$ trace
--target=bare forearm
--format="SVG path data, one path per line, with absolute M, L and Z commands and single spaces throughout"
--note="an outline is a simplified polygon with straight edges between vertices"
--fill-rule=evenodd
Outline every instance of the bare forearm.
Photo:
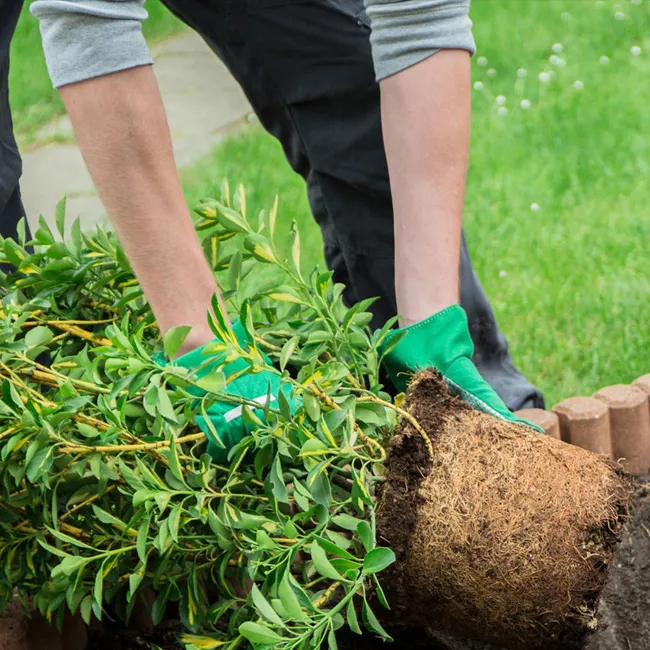
M 184 347 L 188 349 L 202 344 L 211 338 L 206 316 L 211 296 L 218 291 L 215 279 L 205 259 L 185 203 L 174 161 L 168 125 L 154 74 L 150 66 L 143 66 L 64 86 L 60 90 L 73 123 L 78 142 L 96 187 L 140 283 L 163 332 L 177 325 L 192 325 L 193 330 Z
M 458 270 L 470 127 L 470 54 L 463 50 L 443 50 L 423 61 L 381 82 L 384 136 L 389 165 L 395 217 L 396 271 L 396 293 L 403 326 L 414 323 L 458 301 Z

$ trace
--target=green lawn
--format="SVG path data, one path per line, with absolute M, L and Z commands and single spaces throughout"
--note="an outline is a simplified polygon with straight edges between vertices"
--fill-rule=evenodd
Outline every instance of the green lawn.
M 474 110 L 472 151 L 465 221 L 475 264 L 511 344 L 516 363 L 545 390 L 550 404 L 568 396 L 588 394 L 610 383 L 627 382 L 650 370 L 650 220 L 647 215 L 650 200 L 650 111 L 650 1 L 641 4 L 567 0 L 473 0 L 473 16 L 479 52 L 473 63 L 474 81 L 484 85 L 473 92 Z M 230 139 L 184 175 L 189 200 L 216 194 L 221 177 L 247 184 L 251 209 L 270 205 L 276 192 L 281 195 L 281 212 L 285 225 L 295 218 L 301 224 L 304 251 L 311 250 L 313 261 L 322 260 L 318 231 L 310 219 L 302 183 L 286 166 L 279 146 L 258 129 Z
M 37 21 L 28 11 L 33 0 L 27 0 L 12 42 L 10 84 L 11 102 L 16 132 L 23 138 L 28 139 L 38 127 L 51 118 L 63 112 L 63 107 L 57 92 L 52 88 L 45 64 Z M 147 0 L 146 6 L 150 14 L 149 20 L 144 23 L 144 30 L 149 42 L 155 42 L 178 30 L 182 24 L 157 0 Z

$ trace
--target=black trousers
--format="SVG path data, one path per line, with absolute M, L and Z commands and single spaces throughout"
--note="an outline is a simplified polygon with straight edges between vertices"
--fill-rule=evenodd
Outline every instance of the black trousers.
M 0 235 L 4 238 L 16 236 L 16 228 L 19 221 L 24 215 L 18 182 L 21 172 L 21 161 L 13 134 L 8 92 L 9 52 L 9 45 L 23 4 L 22 0 L 0 0 Z
M 291 167 L 306 180 L 310 206 L 322 232 L 327 265 L 335 272 L 335 280 L 347 285 L 346 299 L 350 304 L 371 296 L 381 297 L 373 308 L 375 326 L 379 326 L 396 313 L 394 282 L 394 247 L 392 203 L 381 128 L 379 90 L 374 74 L 369 41 L 370 27 L 361 0 L 162 0 L 179 17 L 196 30 L 230 70 L 243 89 L 264 127 L 280 141 Z M 471 265 L 464 239 L 461 266 L 461 303 L 467 312 L 476 349 L 474 360 L 478 368 L 511 409 L 543 405 L 543 396 L 514 368 L 505 338 L 498 328 L 492 308 Z

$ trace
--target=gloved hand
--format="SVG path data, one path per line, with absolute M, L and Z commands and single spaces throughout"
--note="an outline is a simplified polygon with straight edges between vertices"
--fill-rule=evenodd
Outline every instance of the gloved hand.
M 399 391 L 405 391 L 411 375 L 419 370 L 432 367 L 440 371 L 452 391 L 463 399 L 472 407 L 503 420 L 528 426 L 543 433 L 539 427 L 514 415 L 488 383 L 482 378 L 471 360 L 474 350 L 473 342 L 470 337 L 466 313 L 459 304 L 455 304 L 414 325 L 393 331 L 382 344 L 380 352 L 387 347 L 390 341 L 401 332 L 406 334 L 382 359 L 391 379 Z
M 223 365 L 226 358 L 225 353 L 204 354 L 206 345 L 176 359 L 173 363 L 189 370 L 194 370 L 204 365 L 194 376 L 195 381 L 205 377 L 217 369 L 224 373 L 227 383 L 223 393 L 259 403 L 261 409 L 255 409 L 254 413 L 260 420 L 264 420 L 263 410 L 269 395 L 272 403 L 277 402 L 278 393 L 283 389 L 288 399 L 290 390 L 286 384 L 283 388 L 279 376 L 267 370 L 255 373 L 247 372 L 249 365 L 242 357 L 238 358 Z M 242 418 L 243 405 L 227 401 L 217 400 L 206 410 L 207 420 L 203 415 L 197 416 L 196 421 L 208 438 L 209 443 L 208 452 L 217 463 L 225 463 L 230 449 L 250 433 L 254 426 Z M 232 331 L 242 348 L 246 348 L 251 344 L 248 335 L 240 320 L 233 322 Z M 198 398 L 204 397 L 207 393 L 196 386 L 189 391 Z M 212 360 L 209 364 L 204 364 L 208 359 Z M 270 364 L 270 359 L 263 357 Z M 214 438 L 217 431 L 218 439 Z

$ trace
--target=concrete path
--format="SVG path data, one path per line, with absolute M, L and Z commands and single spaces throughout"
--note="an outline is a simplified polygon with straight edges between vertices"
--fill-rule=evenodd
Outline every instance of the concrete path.
M 170 125 L 178 167 L 191 164 L 207 154 L 224 136 L 246 121 L 251 109 L 244 95 L 225 67 L 193 31 L 185 31 L 154 47 L 153 52 L 155 60 L 154 70 L 158 79 Z M 55 205 L 62 196 L 68 196 L 68 223 L 81 214 L 85 228 L 93 228 L 96 223 L 108 224 L 107 218 L 96 194 L 79 150 L 75 144 L 69 119 L 65 115 L 42 128 L 37 137 L 37 143 L 29 150 L 23 152 L 24 170 L 21 185 L 26 210 L 30 223 L 35 224 L 40 213 L 53 224 Z M 53 137 L 65 138 L 65 142 L 52 141 Z M 39 146 L 38 140 L 49 142 Z

